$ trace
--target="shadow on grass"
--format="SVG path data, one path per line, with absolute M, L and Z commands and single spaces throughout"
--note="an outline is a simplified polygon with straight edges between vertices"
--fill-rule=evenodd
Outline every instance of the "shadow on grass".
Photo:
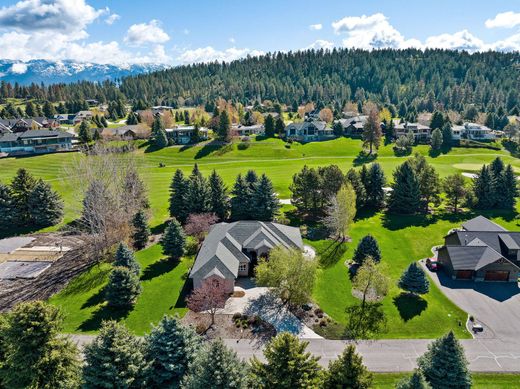
M 407 293 L 402 293 L 393 299 L 394 304 L 397 308 L 402 319 L 406 322 L 421 314 L 426 309 L 428 305 L 427 301 L 423 299 L 419 296 Z
M 364 151 L 360 151 L 359 153 L 354 160 L 353 163 L 354 166 L 361 166 L 361 165 L 373 162 L 377 158 L 377 154 L 372 153 L 372 154 L 367 153 Z
M 347 307 L 346 312 L 348 317 L 348 321 L 345 330 L 344 337 L 348 339 L 367 339 L 378 333 L 386 331 L 387 320 L 382 307 L 382 304 L 378 302 L 367 302 L 363 308 L 361 304 L 355 304 Z
M 181 262 L 170 259 L 162 259 L 149 265 L 145 268 L 141 277 L 140 276 L 141 281 L 145 281 L 150 280 L 161 275 L 170 272 Z
M 439 149 L 431 149 L 430 147 L 430 151 L 429 149 L 428 153 L 431 158 L 435 158 L 441 155 L 442 151 Z
M 174 308 L 185 308 L 187 307 L 186 300 L 193 288 L 193 283 L 191 279 L 187 278 L 180 293 L 176 302 L 174 306 L 169 308 L 171 309 L 170 310 Z
M 196 159 L 200 159 L 205 157 L 209 155 L 214 152 L 218 151 L 230 145 L 230 144 L 222 141 L 216 140 L 211 140 L 211 141 L 205 144 L 199 149 L 194 158 Z
M 81 309 L 83 309 L 98 305 L 102 303 L 105 299 L 105 296 L 106 292 L 105 288 L 101 288 L 99 291 L 90 297 L 82 304 Z
M 162 223 L 151 228 L 151 233 L 154 235 L 158 234 L 163 233 L 165 229 L 169 222 L 170 221 L 166 221 Z
M 343 256 L 347 250 L 348 246 L 346 242 L 336 241 L 330 241 L 330 244 L 321 246 L 317 249 L 317 253 L 319 257 L 319 261 L 320 265 L 326 268 L 335 265 Z
M 84 272 L 82 276 L 78 277 L 71 281 L 68 285 L 61 293 L 64 296 L 69 296 L 73 295 L 80 294 L 87 292 L 99 286 L 106 281 L 111 270 L 111 268 L 101 269 L 99 264 L 94 266 L 85 272 Z
M 104 305 L 94 312 L 93 316 L 85 321 L 79 325 L 78 330 L 83 331 L 93 331 L 98 330 L 101 326 L 102 321 L 111 320 L 119 321 L 127 317 L 131 311 L 132 311 L 133 307 L 121 308 L 117 308 L 111 307 Z

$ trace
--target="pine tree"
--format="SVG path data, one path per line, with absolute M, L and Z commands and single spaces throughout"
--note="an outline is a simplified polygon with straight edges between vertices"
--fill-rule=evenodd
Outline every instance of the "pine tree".
M 438 128 L 432 131 L 431 146 L 433 150 L 440 150 L 441 146 L 442 147 L 443 142 L 443 138 L 442 131 Z
M 210 189 L 207 181 L 202 175 L 196 163 L 193 168 L 192 172 L 188 180 L 188 196 L 189 214 L 196 214 L 205 213 L 210 210 Z
M 329 363 L 329 367 L 325 377 L 323 387 L 326 389 L 349 388 L 354 389 L 367 389 L 372 387 L 372 375 L 364 365 L 362 358 L 359 354 L 356 353 L 356 349 L 354 345 L 348 345 L 338 359 Z
M 383 188 L 386 182 L 386 179 L 383 171 L 379 163 L 372 163 L 368 171 L 366 178 L 365 188 L 366 192 L 367 200 L 367 205 L 376 209 L 380 208 L 384 205 L 385 197 L 385 193 Z
M 231 122 L 228 114 L 226 110 L 224 110 L 219 114 L 219 118 L 217 134 L 220 141 L 229 142 L 231 138 L 230 130 L 231 128 Z
M 396 389 L 431 389 L 431 387 L 425 379 L 423 375 L 420 370 L 414 370 L 413 374 L 400 380 L 396 386 Z
M 110 274 L 108 283 L 105 290 L 106 298 L 108 305 L 117 308 L 127 308 L 134 305 L 142 289 L 138 278 L 133 271 L 126 267 L 115 267 Z
M 311 353 L 306 351 L 308 342 L 301 341 L 295 336 L 287 332 L 282 332 L 275 337 L 268 343 L 263 352 L 266 362 L 262 363 L 254 356 L 251 362 L 252 377 L 258 387 L 268 388 L 292 389 L 297 388 L 319 388 L 322 381 L 322 374 L 321 369 L 318 363 L 319 358 L 311 355 Z
M 138 124 L 138 120 L 136 114 L 134 112 L 130 112 L 128 115 L 126 122 L 127 125 L 134 125 Z
M 233 197 L 231 199 L 231 220 L 244 220 L 249 219 L 250 214 L 251 210 L 251 192 L 250 187 L 245 178 L 239 173 L 235 182 L 232 192 Z
M 79 126 L 78 135 L 79 142 L 85 144 L 92 142 L 92 134 L 90 128 L 89 121 L 87 120 L 83 120 Z
M 433 130 L 437 129 L 441 129 L 444 125 L 445 121 L 443 113 L 439 111 L 435 111 L 432 115 L 430 123 L 430 128 Z
M 137 276 L 140 274 L 140 266 L 136 260 L 133 251 L 122 241 L 118 246 L 117 250 L 116 250 L 114 262 L 114 266 L 120 267 L 124 267 L 128 269 Z
M 474 180 L 473 184 L 473 188 L 474 194 L 476 198 L 476 207 L 480 209 L 488 209 L 492 208 L 495 204 L 495 194 L 493 188 L 493 178 L 491 174 L 490 169 L 487 165 L 483 165 L 481 169 L 480 173 Z
M 36 183 L 27 200 L 27 204 L 30 220 L 33 225 L 41 227 L 51 226 L 59 223 L 63 216 L 63 211 L 64 205 L 59 194 L 51 189 L 50 185 L 40 179 Z
M 184 177 L 184 173 L 179 169 L 177 169 L 172 180 L 170 187 L 169 210 L 170 216 L 175 218 L 183 223 L 185 222 L 189 214 L 189 208 L 188 197 L 189 185 L 188 181 Z
M 153 328 L 146 340 L 146 351 L 145 355 L 148 365 L 146 372 L 146 377 L 147 387 L 152 388 L 179 388 L 183 378 L 188 372 L 190 367 L 193 363 L 202 345 L 201 339 L 191 327 L 182 325 L 177 318 L 169 316 L 164 316 L 156 327 Z
M 513 169 L 511 165 L 507 165 L 507 166 L 502 174 L 502 189 L 501 187 L 502 200 L 500 204 L 502 208 L 511 210 L 515 209 L 516 199 L 519 193 L 518 188 L 518 182 L 514 173 Z
M 356 248 L 354 253 L 353 260 L 359 264 L 362 264 L 367 257 L 371 257 L 376 263 L 381 261 L 381 252 L 378 244 L 376 239 L 372 235 L 368 234 L 361 239 Z
M 416 262 L 412 262 L 409 266 L 403 273 L 398 283 L 399 288 L 413 294 L 424 294 L 428 293 L 429 289 L 429 282 L 426 275 L 420 266 L 418 266 Z
M 272 221 L 278 213 L 280 206 L 279 201 L 274 191 L 271 180 L 263 173 L 255 187 L 252 196 L 251 203 L 252 201 L 251 218 L 253 219 L 263 221 Z
M 316 216 L 320 210 L 322 202 L 321 191 L 322 187 L 323 187 L 321 178 L 318 172 L 315 168 L 308 168 L 305 164 L 300 172 L 293 175 L 292 183 L 289 188 L 292 194 L 291 197 L 291 202 L 298 210 L 300 212 L 304 213 L 309 212 Z
M 46 100 L 43 106 L 43 115 L 47 118 L 52 118 L 56 113 L 56 111 L 53 105 L 53 104 Z
M 144 345 L 138 338 L 131 334 L 125 326 L 114 321 L 105 321 L 102 324 L 99 334 L 90 344 L 86 345 L 84 351 L 85 363 L 83 369 L 83 379 L 84 383 L 83 387 L 87 389 L 106 388 L 140 388 L 144 387 L 144 376 L 146 364 L 144 356 Z
M 20 168 L 11 183 L 11 189 L 16 210 L 16 219 L 21 225 L 25 225 L 31 221 L 28 200 L 37 183 L 36 179 L 31 175 L 30 175 L 26 169 Z
M 392 191 L 389 200 L 389 211 L 394 213 L 405 214 L 413 214 L 419 210 L 421 203 L 420 185 L 410 161 L 407 161 L 397 167 L 394 173 L 394 182 L 392 185 Z
M 282 115 L 280 115 L 277 119 L 275 125 L 275 132 L 280 136 L 284 134 L 285 128 L 285 124 L 283 120 Z
M 107 128 L 108 127 L 108 123 L 106 117 L 103 115 L 101 118 L 101 122 L 104 128 Z
M 227 189 L 221 176 L 217 174 L 214 169 L 209 178 L 209 185 L 210 211 L 214 213 L 220 220 L 224 220 L 227 218 L 229 211 L 229 198 L 227 194 Z
M 168 138 L 167 138 L 163 121 L 159 114 L 154 119 L 151 130 L 152 136 L 152 140 L 155 147 L 159 148 L 163 148 L 168 146 Z
M 208 344 L 198 353 L 185 378 L 182 387 L 186 389 L 216 388 L 223 389 L 246 389 L 251 387 L 246 365 L 243 361 L 239 359 L 235 352 L 226 347 L 221 339 L 217 339 Z
M 366 200 L 366 190 L 364 186 L 360 176 L 355 169 L 352 168 L 347 172 L 346 177 L 347 181 L 350 182 L 356 194 L 356 209 L 360 209 L 365 206 Z
M 134 216 L 132 220 L 133 231 L 132 238 L 134 247 L 138 250 L 145 248 L 148 242 L 151 233 L 148 224 L 146 213 L 141 208 Z
M 266 137 L 274 137 L 275 131 L 275 124 L 273 116 L 270 114 L 269 113 L 265 119 L 264 125 L 265 133 Z
M 468 369 L 468 364 L 462 347 L 451 330 L 449 333 L 434 341 L 428 347 L 428 351 L 420 357 L 417 361 L 419 368 L 430 385 L 436 389 L 469 389 L 471 386 L 471 375 Z
M 336 121 L 333 126 L 333 131 L 334 135 L 338 137 L 343 136 L 344 131 L 343 126 L 340 121 Z
M 30 101 L 26 103 L 25 108 L 25 113 L 28 118 L 37 116 L 36 111 L 34 104 Z
M 161 243 L 163 247 L 163 254 L 167 255 L 169 258 L 177 260 L 181 258 L 184 254 L 186 240 L 184 232 L 180 224 L 176 219 L 172 219 L 166 228 L 163 235 L 161 239 Z
M 4 346 L 0 350 L 0 387 L 14 389 L 37 388 L 49 388 L 68 389 L 77 388 L 80 382 L 80 360 L 76 346 L 60 333 L 63 331 L 63 316 L 57 307 L 51 305 L 41 301 L 20 303 L 0 321 L 0 344 Z
M 0 231 L 5 231 L 13 227 L 13 223 L 14 225 L 18 224 L 16 208 L 11 188 L 7 185 L 0 183 Z

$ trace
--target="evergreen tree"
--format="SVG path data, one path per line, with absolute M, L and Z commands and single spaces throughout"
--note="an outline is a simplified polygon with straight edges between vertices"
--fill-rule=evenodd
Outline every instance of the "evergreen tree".
M 153 138 L 154 140 L 154 144 L 157 148 L 161 149 L 168 146 L 169 142 L 165 131 L 164 130 L 160 130 L 155 133 L 155 134 Z
M 30 220 L 33 225 L 40 227 L 45 227 L 57 224 L 62 218 L 64 205 L 59 194 L 51 189 L 50 185 L 40 179 L 36 183 L 27 200 L 27 204 Z
M 379 163 L 372 163 L 368 171 L 366 178 L 365 188 L 366 192 L 367 205 L 374 208 L 380 208 L 384 205 L 385 197 L 385 193 L 383 188 L 386 182 L 386 179 L 383 171 Z
M 87 120 L 83 120 L 79 126 L 78 135 L 79 142 L 85 144 L 92 142 L 92 136 L 90 128 L 89 121 Z
M 201 339 L 191 327 L 182 325 L 177 318 L 169 316 L 164 316 L 156 327 L 153 328 L 146 340 L 146 351 L 145 355 L 148 365 L 146 372 L 146 378 L 147 387 L 160 389 L 165 388 L 179 388 L 183 378 L 187 373 L 202 345 Z
M 110 306 L 118 308 L 128 308 L 135 304 L 137 298 L 142 291 L 139 279 L 132 270 L 126 267 L 115 267 L 110 274 L 108 283 L 105 290 L 107 303 Z
M 265 133 L 266 137 L 274 137 L 275 131 L 275 124 L 273 116 L 270 114 L 269 113 L 265 119 L 264 125 Z
M 372 375 L 364 365 L 362 358 L 358 353 L 357 355 L 355 346 L 351 344 L 347 346 L 338 359 L 329 363 L 329 367 L 325 377 L 323 388 L 328 389 L 346 388 L 353 389 L 369 389 L 372 385 Z
M 378 244 L 376 239 L 372 235 L 368 234 L 361 239 L 356 248 L 354 253 L 353 260 L 359 264 L 362 264 L 367 257 L 371 257 L 376 263 L 381 261 L 381 252 Z
M 94 139 L 92 140 L 96 142 L 100 140 L 101 140 L 101 135 L 99 129 L 95 129 L 93 133 L 92 139 Z
M 493 187 L 493 178 L 490 169 L 487 165 L 483 165 L 481 169 L 480 173 L 474 180 L 473 185 L 473 189 L 476 200 L 476 207 L 480 209 L 489 209 L 493 207 L 496 203 L 495 199 L 495 195 Z
M 421 199 L 425 209 L 427 210 L 430 202 L 432 202 L 436 205 L 440 204 L 440 195 L 441 185 L 439 177 L 435 169 L 427 161 L 425 157 L 417 153 L 408 161 L 410 161 L 415 174 L 419 182 L 419 184 Z
M 231 122 L 228 114 L 226 110 L 224 110 L 219 114 L 219 118 L 217 134 L 220 141 L 228 142 L 231 140 L 231 136 L 230 132 L 231 128 Z
M 516 199 L 518 196 L 518 182 L 516 179 L 513 169 L 512 165 L 507 165 L 507 166 L 502 174 L 502 186 L 501 190 L 502 196 L 501 207 L 505 209 L 509 209 L 511 210 L 515 209 Z
M 133 231 L 132 238 L 134 246 L 138 251 L 146 247 L 151 233 L 148 224 L 146 213 L 141 208 L 134 216 L 132 220 Z
M 428 351 L 420 357 L 417 361 L 419 368 L 430 385 L 436 389 L 469 389 L 471 386 L 471 375 L 468 369 L 468 364 L 462 347 L 451 330 L 449 333 L 434 341 L 428 347 Z
M 318 362 L 319 358 L 311 355 L 311 353 L 306 351 L 308 342 L 301 341 L 295 336 L 287 332 L 282 332 L 275 337 L 268 343 L 263 352 L 266 362 L 262 363 L 254 356 L 251 362 L 252 377 L 258 387 L 267 388 L 293 389 L 298 388 L 304 389 L 311 388 L 319 388 L 322 381 L 322 372 Z
M 333 126 L 333 132 L 335 136 L 339 137 L 343 136 L 344 131 L 343 126 L 340 121 L 336 121 Z
M 189 369 L 188 373 L 183 382 L 182 387 L 186 389 L 216 388 L 223 389 L 246 389 L 251 387 L 246 365 L 243 361 L 239 359 L 235 352 L 226 347 L 221 339 L 217 339 L 206 345 L 197 355 Z
M 284 134 L 285 130 L 285 124 L 283 120 L 281 113 L 280 115 L 276 120 L 275 126 L 275 130 L 276 134 L 280 135 L 280 136 Z
M 128 115 L 126 122 L 127 125 L 137 125 L 138 123 L 137 115 L 133 112 L 130 112 Z
M 45 101 L 42 111 L 43 111 L 43 115 L 47 118 L 51 118 L 55 116 L 53 115 L 56 115 L 56 111 L 53 105 L 53 104 L 48 101 Z
M 306 213 L 308 212 L 315 216 L 317 215 L 321 208 L 322 200 L 321 193 L 322 183 L 321 178 L 317 170 L 313 168 L 309 168 L 305 165 L 300 172 L 293 175 L 292 183 L 289 188 L 292 193 L 291 199 L 291 203 L 297 208 L 299 212 Z
M 414 370 L 413 374 L 400 380 L 396 386 L 396 389 L 431 389 L 431 387 L 425 379 L 423 375 L 420 370 Z
M 433 130 L 437 129 L 441 129 L 444 126 L 445 122 L 443 113 L 439 111 L 435 111 L 432 115 L 430 123 L 430 128 Z
M 264 221 L 272 221 L 278 213 L 280 207 L 280 203 L 274 190 L 271 180 L 263 173 L 253 191 L 251 201 L 253 206 L 250 211 L 252 219 Z
M 369 146 L 369 153 L 372 154 L 373 148 L 378 149 L 382 138 L 382 134 L 379 117 L 379 113 L 374 108 L 369 114 L 366 122 L 363 127 L 363 146 L 365 147 Z
M 398 283 L 399 288 L 413 294 L 424 294 L 428 293 L 429 289 L 429 282 L 426 275 L 420 266 L 418 266 L 416 262 L 412 262 L 409 266 L 403 273 Z
M 11 189 L 16 210 L 16 219 L 21 225 L 25 225 L 31 221 L 29 206 L 28 202 L 29 198 L 37 183 L 36 179 L 25 169 L 20 168 L 11 183 Z
M 101 122 L 104 128 L 107 128 L 108 127 L 108 123 L 106 117 L 103 115 L 101 118 Z
M 124 267 L 128 269 L 137 276 L 140 274 L 140 266 L 136 260 L 133 251 L 122 241 L 118 246 L 117 250 L 116 250 L 114 262 L 114 266 L 120 267 Z
M 392 185 L 392 191 L 389 200 L 389 211 L 394 213 L 405 214 L 413 214 L 419 210 L 421 203 L 420 185 L 410 161 L 407 161 L 397 167 L 394 173 L 394 182 Z
M 83 379 L 84 383 L 83 387 L 87 389 L 108 388 L 119 388 L 138 389 L 144 387 L 144 376 L 146 365 L 144 354 L 144 345 L 138 338 L 131 334 L 125 326 L 114 321 L 104 321 L 98 334 L 91 344 L 86 345 L 84 351 L 85 363 L 83 369 Z
M 183 172 L 179 169 L 177 169 L 172 180 L 170 187 L 169 210 L 170 216 L 175 218 L 183 223 L 185 222 L 189 214 L 189 210 L 190 206 L 188 202 L 189 200 L 188 194 L 189 190 L 189 185 L 188 181 L 184 177 Z
M 221 176 L 217 174 L 214 169 L 209 178 L 209 189 L 210 205 L 210 209 L 220 220 L 224 220 L 227 218 L 229 210 L 229 198 L 227 194 L 227 189 Z
M 244 220 L 249 219 L 252 204 L 251 199 L 251 191 L 250 186 L 244 177 L 239 173 L 235 182 L 232 192 L 233 197 L 231 199 L 231 220 Z
M 443 142 L 443 135 L 441 130 L 437 128 L 438 129 L 433 130 L 432 135 L 431 142 L 431 146 L 433 150 L 440 150 L 442 146 Z
M 25 108 L 25 115 L 30 118 L 30 117 L 34 117 L 38 115 L 37 114 L 36 109 L 32 101 L 30 101 L 26 103 Z
M 202 175 L 196 163 L 193 168 L 192 172 L 188 180 L 188 196 L 189 214 L 196 214 L 205 213 L 210 210 L 210 189 L 207 181 Z
M 63 331 L 63 316 L 58 308 L 41 301 L 20 303 L 8 314 L 0 325 L 0 342 L 3 346 L 0 353 L 5 355 L 0 358 L 0 387 L 10 389 L 43 388 L 73 389 L 78 387 L 80 379 L 80 364 L 77 347 L 60 333 Z
M 163 247 L 163 254 L 167 255 L 169 258 L 177 260 L 181 258 L 184 254 L 186 242 L 185 234 L 180 224 L 176 219 L 172 219 L 166 228 L 163 235 L 161 239 L 161 243 Z
M 16 206 L 14 200 L 13 193 L 10 187 L 0 182 L 0 231 L 5 231 L 11 228 L 18 223 L 17 217 Z
M 350 168 L 346 175 L 346 181 L 350 182 L 356 194 L 356 209 L 360 209 L 365 206 L 366 200 L 366 190 L 364 186 L 360 176 L 354 168 Z

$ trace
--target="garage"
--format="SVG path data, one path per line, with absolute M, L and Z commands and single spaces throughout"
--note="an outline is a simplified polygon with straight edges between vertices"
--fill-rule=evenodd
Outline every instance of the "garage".
M 457 279 L 466 280 L 471 280 L 473 277 L 474 271 L 472 270 L 458 270 L 456 273 L 456 277 Z
M 501 271 L 496 270 L 492 271 L 486 271 L 484 279 L 487 281 L 508 281 L 510 272 L 508 271 Z

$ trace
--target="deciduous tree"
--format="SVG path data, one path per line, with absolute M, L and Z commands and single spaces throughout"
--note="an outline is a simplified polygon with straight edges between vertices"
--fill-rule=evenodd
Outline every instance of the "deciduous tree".
M 465 179 L 460 173 L 457 173 L 446 177 L 443 181 L 443 188 L 449 205 L 453 207 L 455 213 L 457 213 L 459 208 L 460 201 L 465 197 L 467 193 L 467 189 Z
M 378 149 L 380 145 L 382 137 L 382 132 L 379 120 L 379 114 L 377 110 L 373 108 L 368 115 L 367 121 L 365 123 L 363 129 L 363 147 L 369 147 L 369 153 L 372 154 L 373 148 Z
M 330 203 L 326 208 L 325 213 L 326 215 L 323 220 L 324 224 L 334 236 L 344 241 L 348 236 L 348 232 L 356 214 L 356 194 L 351 184 L 347 183 L 342 186 L 336 195 L 331 198 Z
M 215 322 L 215 316 L 219 309 L 223 308 L 229 295 L 226 291 L 225 286 L 223 281 L 216 278 L 208 278 L 203 280 L 201 284 L 195 287 L 195 288 L 187 300 L 187 305 L 190 310 L 197 312 L 209 312 L 211 319 L 211 327 Z
M 411 376 L 407 376 L 400 380 L 396 386 L 396 389 L 431 389 L 431 387 L 425 379 L 421 371 L 416 369 Z

